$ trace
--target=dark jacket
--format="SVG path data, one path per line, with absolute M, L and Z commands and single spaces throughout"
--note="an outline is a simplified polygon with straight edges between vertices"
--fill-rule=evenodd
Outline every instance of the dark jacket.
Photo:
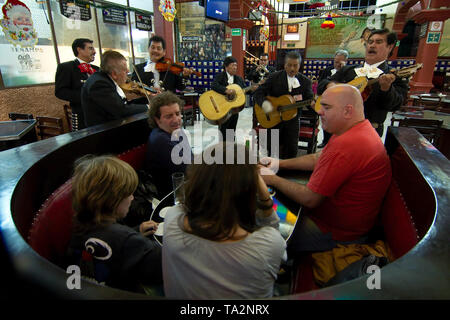
M 64 100 L 69 101 L 73 112 L 78 114 L 82 114 L 81 101 L 81 89 L 83 85 L 89 76 L 87 73 L 82 73 L 78 67 L 80 63 L 77 58 L 75 60 L 62 63 L 57 66 L 55 77 L 55 96 L 60 99 Z M 91 65 L 98 72 L 99 66 Z M 79 128 L 84 127 L 84 123 L 79 123 Z
M 74 232 L 70 241 L 67 252 L 67 263 L 72 264 L 79 265 L 83 276 L 94 278 L 97 282 L 105 284 L 109 286 L 122 289 L 135 291 L 139 284 L 156 285 L 162 283 L 162 275 L 161 248 L 156 242 L 145 237 L 135 230 L 127 226 L 118 223 L 114 223 L 106 226 L 101 226 L 85 232 Z M 87 251 L 88 247 L 92 250 L 90 255 Z
M 160 72 L 160 81 L 164 81 L 162 87 L 171 92 L 175 93 L 177 89 L 182 92 L 185 88 L 183 81 L 183 77 L 170 72 Z M 154 86 L 154 83 L 151 82 L 154 78 L 153 72 L 144 72 L 144 68 L 147 62 L 145 62 L 140 64 L 136 65 L 136 69 L 143 83 L 149 86 Z M 135 70 L 132 75 L 132 80 L 139 82 L 138 77 Z
M 153 128 L 149 136 L 147 147 L 145 166 L 146 169 L 151 175 L 158 191 L 159 200 L 161 199 L 173 190 L 172 181 L 172 174 L 176 172 L 181 172 L 185 173 L 187 164 L 192 163 L 193 157 L 187 137 L 181 129 L 179 140 L 172 140 L 172 135 L 159 128 Z M 190 154 L 185 156 L 190 160 L 187 163 L 183 162 L 179 164 L 175 164 L 172 159 L 172 150 L 179 144 L 186 147 L 179 149 L 178 157 L 185 159 L 184 154 L 185 149 L 189 149 Z M 180 144 L 181 143 L 186 143 L 186 145 Z
M 105 73 L 101 71 L 95 73 L 89 77 L 82 89 L 81 94 L 81 99 L 82 107 L 85 118 L 86 126 L 92 126 L 108 122 L 114 120 L 121 119 L 131 115 L 146 112 L 148 109 L 146 104 L 131 104 L 117 93 L 116 86 L 112 79 Z
M 299 80 L 300 86 L 289 93 L 289 88 L 287 78 L 287 74 L 285 70 L 281 70 L 271 74 L 269 76 L 263 84 L 259 86 L 253 95 L 256 103 L 261 106 L 264 101 L 266 96 L 270 96 L 277 97 L 288 94 L 293 95 L 302 94 L 302 100 L 307 100 L 313 98 L 314 94 L 312 90 L 312 85 L 311 81 L 305 76 L 298 72 L 295 77 Z
M 221 94 L 225 94 L 226 88 L 229 84 L 228 83 L 228 79 L 226 71 L 223 71 L 223 72 L 216 75 L 211 85 L 211 89 Z M 235 75 L 234 78 L 234 84 L 238 84 L 241 88 L 245 88 L 245 83 L 242 77 Z
M 321 70 L 319 73 L 318 82 L 319 82 L 325 79 L 329 79 L 332 75 L 331 74 L 331 70 L 335 69 L 334 68 L 334 66 L 330 66 L 326 68 Z
M 381 91 L 380 87 L 378 82 L 372 85 L 371 94 L 364 103 L 364 111 L 366 119 L 373 123 L 384 123 L 388 112 L 398 110 L 401 105 L 403 104 L 408 92 L 408 81 L 397 77 L 387 92 Z M 321 95 L 325 90 L 327 85 L 331 80 L 340 83 L 346 83 L 354 80 L 357 76 L 353 69 L 363 67 L 360 65 L 352 65 L 350 66 L 345 66 L 333 75 L 329 80 L 325 79 L 319 82 L 318 87 L 318 94 Z M 385 73 L 389 73 L 390 70 L 386 61 L 377 67 Z
M 256 71 L 257 67 L 258 66 L 256 66 L 252 68 L 246 76 L 247 80 L 252 81 L 255 83 L 257 83 L 262 80 L 259 72 Z M 274 67 L 270 66 L 266 66 L 266 67 L 270 74 L 276 71 Z

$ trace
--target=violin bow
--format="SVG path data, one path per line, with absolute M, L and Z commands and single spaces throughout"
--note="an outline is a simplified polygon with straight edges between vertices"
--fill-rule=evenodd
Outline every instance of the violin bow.
M 144 85 L 138 72 L 134 64 L 132 63 L 131 63 L 136 74 L 138 78 L 140 84 L 143 89 L 144 87 L 144 92 L 147 99 L 149 103 L 150 106 L 150 99 L 147 93 L 147 90 L 145 90 Z

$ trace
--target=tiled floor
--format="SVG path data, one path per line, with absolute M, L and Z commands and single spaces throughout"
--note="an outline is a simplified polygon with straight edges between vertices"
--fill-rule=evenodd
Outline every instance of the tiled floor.
M 187 125 L 185 130 L 189 133 L 188 137 L 190 137 L 190 143 L 194 154 L 199 154 L 208 146 L 218 141 L 218 125 L 213 125 L 204 120 L 203 115 L 200 115 L 200 121 L 194 121 L 194 125 Z M 239 114 L 239 119 L 237 125 L 237 143 L 245 143 L 246 140 L 250 139 L 250 131 L 252 127 L 252 108 L 248 107 L 243 109 Z M 386 130 L 389 125 L 392 114 L 393 113 L 389 112 L 385 122 L 385 131 L 382 138 L 383 142 L 385 140 Z M 320 144 L 323 138 L 323 133 L 319 124 L 318 144 Z M 307 152 L 303 150 L 299 150 L 299 155 Z

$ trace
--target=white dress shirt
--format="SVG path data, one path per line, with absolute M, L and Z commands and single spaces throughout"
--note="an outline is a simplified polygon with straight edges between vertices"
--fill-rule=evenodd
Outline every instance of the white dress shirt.
M 289 91 L 289 92 L 293 91 L 291 90 L 297 88 L 301 85 L 300 84 L 298 80 L 295 76 L 293 77 L 291 77 L 287 76 L 288 85 Z
M 144 72 L 152 72 L 154 76 L 154 81 L 155 79 L 153 86 L 156 88 L 160 88 L 159 82 L 160 78 L 160 74 L 158 70 L 156 68 L 156 63 L 149 60 L 145 66 L 144 68 Z
M 227 72 L 226 72 L 228 80 L 228 84 L 233 84 L 234 82 L 234 76 L 231 75 Z
M 357 76 L 362 77 L 360 76 L 365 76 L 368 78 L 378 78 L 384 72 L 377 67 L 386 61 L 384 60 L 380 62 L 372 65 L 370 65 L 366 62 L 365 62 L 363 67 L 361 68 L 355 68 L 354 70 L 357 75 Z

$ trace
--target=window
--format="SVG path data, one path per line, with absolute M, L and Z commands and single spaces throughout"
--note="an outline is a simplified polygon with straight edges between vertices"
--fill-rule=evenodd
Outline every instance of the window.
M 97 8 L 98 23 L 99 27 L 99 32 L 101 36 L 101 44 L 103 52 L 110 50 L 114 50 L 120 52 L 128 61 L 130 70 L 132 70 L 131 62 L 131 51 L 128 22 L 128 11 L 118 8 L 110 7 L 112 8 Z M 113 20 L 117 22 L 107 22 Z
M 7 11 L 7 17 L 11 23 L 7 23 L 0 33 L 0 55 L 2 58 L 0 62 L 0 68 L 5 87 L 9 87 L 29 85 L 54 82 L 54 76 L 56 69 L 56 58 L 51 33 L 50 24 L 46 10 L 45 4 L 40 4 L 34 1 L 25 1 L 28 10 L 16 10 L 16 5 Z M 23 22 L 12 24 L 13 19 L 17 19 Z M 7 18 L 3 15 L 2 19 Z
M 130 18 L 131 18 L 132 34 L 133 45 L 135 60 L 135 64 L 142 63 L 149 59 L 148 48 L 148 41 L 151 36 L 151 31 L 154 31 L 154 21 L 153 16 L 150 16 L 151 22 L 151 30 L 147 31 L 141 30 L 136 28 L 136 15 L 139 20 L 148 19 L 149 15 L 141 15 L 140 13 L 136 13 L 132 12 Z
M 50 0 L 52 15 L 54 23 L 60 61 L 63 62 L 75 59 L 74 54 L 71 47 L 73 42 L 76 38 L 87 38 L 92 40 L 97 53 L 93 64 L 99 66 L 100 64 L 100 58 L 99 45 L 96 31 L 95 18 L 95 8 L 89 5 L 74 5 L 64 6 L 64 1 Z

